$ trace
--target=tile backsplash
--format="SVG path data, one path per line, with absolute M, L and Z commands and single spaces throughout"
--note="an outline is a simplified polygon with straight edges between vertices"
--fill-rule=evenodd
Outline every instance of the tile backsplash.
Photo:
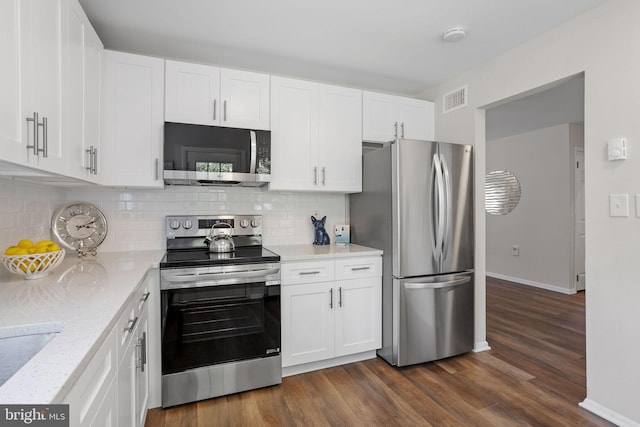
M 73 201 L 86 201 L 99 207 L 107 218 L 109 228 L 107 237 L 98 250 L 103 251 L 140 250 L 164 248 L 164 216 L 169 215 L 196 214 L 258 214 L 263 216 L 264 245 L 271 245 L 312 243 L 314 234 L 310 216 L 317 213 L 321 217 L 327 215 L 326 230 L 333 230 L 335 224 L 346 224 L 348 199 L 344 194 L 270 192 L 263 188 L 201 187 L 168 186 L 164 189 L 117 189 L 92 186 L 77 188 L 64 188 L 0 179 L 0 195 L 3 201 L 0 205 L 0 247 L 5 248 L 23 238 L 39 239 L 50 238 L 50 223 L 52 214 L 62 204 Z
M 15 245 L 20 239 L 29 238 L 34 240 L 50 239 L 50 223 L 52 215 L 57 208 L 65 202 L 65 190 L 60 188 L 14 181 L 10 179 L 0 179 L 0 247 L 3 254 L 5 248 L 11 245 Z
M 168 186 L 164 189 L 153 190 L 131 189 L 126 190 L 92 187 L 64 190 L 66 202 L 80 200 L 92 203 L 101 209 L 107 218 L 109 227 L 108 235 L 99 249 L 103 251 L 140 250 L 164 248 L 164 219 L 166 215 L 207 214 L 258 214 L 263 216 L 263 241 L 266 246 L 270 245 L 312 243 L 314 234 L 310 216 L 316 213 L 321 216 L 327 215 L 326 230 L 333 230 L 334 224 L 344 224 L 347 217 L 347 197 L 341 194 L 269 192 L 264 188 L 198 187 Z

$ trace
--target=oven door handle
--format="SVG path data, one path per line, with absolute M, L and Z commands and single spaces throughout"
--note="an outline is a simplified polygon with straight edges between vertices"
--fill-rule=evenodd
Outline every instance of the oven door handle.
M 227 272 L 223 271 L 205 272 L 199 272 L 195 271 L 191 272 L 184 271 L 171 273 L 166 271 L 162 271 L 162 281 L 170 283 L 191 283 L 209 279 L 224 279 L 247 278 L 251 278 L 264 277 L 265 279 L 280 272 L 280 268 L 276 267 L 277 268 L 261 269 L 256 269 L 240 271 Z

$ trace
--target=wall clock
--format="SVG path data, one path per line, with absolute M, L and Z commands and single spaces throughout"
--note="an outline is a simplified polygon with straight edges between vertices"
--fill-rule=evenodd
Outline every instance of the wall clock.
M 84 202 L 73 202 L 65 205 L 58 209 L 54 214 L 52 218 L 52 231 L 56 239 L 64 246 L 72 250 L 76 250 L 79 256 L 83 257 L 89 254 L 95 256 L 97 247 L 104 241 L 108 230 L 106 218 L 102 212 L 92 204 Z

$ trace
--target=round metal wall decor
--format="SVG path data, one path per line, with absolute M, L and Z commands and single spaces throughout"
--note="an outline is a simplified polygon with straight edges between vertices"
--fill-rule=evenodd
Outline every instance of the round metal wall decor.
M 487 174 L 485 178 L 485 209 L 487 213 L 494 215 L 505 215 L 511 212 L 519 203 L 521 196 L 521 188 L 518 179 L 510 172 L 502 170 L 500 171 L 493 171 Z

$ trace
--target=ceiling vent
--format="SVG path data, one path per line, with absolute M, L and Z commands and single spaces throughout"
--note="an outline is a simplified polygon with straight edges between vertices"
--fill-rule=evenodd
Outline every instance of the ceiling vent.
M 464 86 L 443 95 L 443 113 L 447 113 L 458 109 L 464 107 L 468 106 L 468 85 Z

